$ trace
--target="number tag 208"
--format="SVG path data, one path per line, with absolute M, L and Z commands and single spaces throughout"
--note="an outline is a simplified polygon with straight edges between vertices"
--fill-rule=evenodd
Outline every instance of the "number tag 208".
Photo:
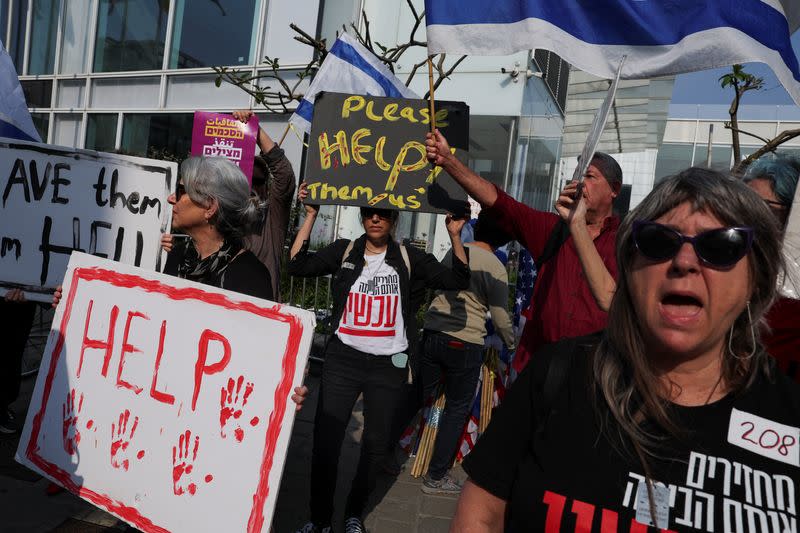
M 736 409 L 732 409 L 728 432 L 728 442 L 734 445 L 763 456 L 782 462 L 796 466 L 800 466 L 800 428 L 784 425 L 759 416 Z

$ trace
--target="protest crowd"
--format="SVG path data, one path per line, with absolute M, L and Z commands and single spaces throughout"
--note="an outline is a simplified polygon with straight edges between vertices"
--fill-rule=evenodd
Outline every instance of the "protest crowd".
M 591 146 L 579 159 L 577 175 L 558 191 L 551 211 L 535 210 L 470 168 L 465 154 L 467 105 L 449 102 L 439 108 L 396 90 L 381 96 L 347 96 L 325 89 L 317 93 L 304 172 L 292 165 L 280 145 L 255 120 L 252 170 L 226 157 L 194 153 L 166 170 L 162 210 L 171 209 L 171 223 L 159 226 L 157 246 L 143 245 L 130 261 L 119 230 L 116 253 L 96 254 L 116 267 L 79 257 L 54 278 L 44 265 L 38 294 L 31 283 L 3 284 L 0 326 L 5 343 L 0 364 L 0 438 L 20 438 L 17 460 L 49 478 L 48 494 L 71 491 L 128 522 L 130 530 L 161 531 L 137 503 L 116 501 L 88 487 L 97 441 L 87 411 L 103 412 L 87 379 L 110 380 L 114 388 L 214 428 L 214 438 L 189 425 L 171 445 L 171 486 L 165 494 L 208 505 L 204 490 L 230 476 L 251 475 L 256 488 L 234 512 L 246 517 L 248 531 L 269 530 L 294 415 L 314 410 L 306 518 L 293 527 L 299 533 L 361 533 L 378 484 L 407 470 L 421 479 L 421 493 L 458 497 L 451 532 L 546 531 L 796 531 L 800 494 L 800 295 L 790 289 L 791 258 L 785 258 L 800 170 L 800 158 L 767 153 L 745 168 L 724 172 L 694 165 L 664 178 L 626 215 L 613 210 L 625 176 L 616 158 Z M 37 307 L 55 309 L 56 319 L 26 421 L 10 407 L 20 396 L 22 359 Z M 132 445 L 136 430 L 163 434 L 126 408 L 112 426 L 110 474 L 147 464 L 153 452 Z M 439 257 L 419 247 L 399 229 L 400 212 L 418 210 L 442 215 L 449 246 Z M 322 204 L 357 207 L 361 235 L 320 243 L 312 240 Z M 316 326 L 308 311 L 292 309 L 286 281 L 329 277 L 330 305 Z M 274 356 L 275 379 L 228 367 L 242 348 L 237 336 L 250 339 Z M 340 469 L 348 425 L 356 409 L 364 412 L 359 454 L 351 480 Z M 215 132 L 251 127 L 253 110 L 232 110 L 222 118 L 202 118 Z M 137 364 L 149 354 L 136 330 L 153 323 L 155 363 L 143 374 Z M 508 252 L 529 258 L 536 280 L 525 290 Z M 124 289 L 143 299 L 167 294 L 146 313 L 118 300 Z M 310 350 L 322 363 L 314 391 L 305 382 Z M 181 304 L 181 316 L 157 318 L 156 309 Z M 345 486 L 345 508 L 336 510 L 336 490 Z M 71 253 L 53 246 L 51 266 Z M 508 302 L 519 297 L 527 306 L 516 314 Z M 212 318 L 198 319 L 202 306 L 214 307 Z M 269 335 L 260 332 L 257 320 L 270 321 Z M 100 206 L 102 174 L 94 186 Z M 137 166 L 119 155 L 118 167 Z M 106 282 L 87 297 L 81 290 Z M 9 181 L 5 195 L 23 187 Z M 480 207 L 472 218 L 468 197 Z M 267 411 L 247 411 L 258 401 Z M 57 360 L 63 345 L 69 362 Z

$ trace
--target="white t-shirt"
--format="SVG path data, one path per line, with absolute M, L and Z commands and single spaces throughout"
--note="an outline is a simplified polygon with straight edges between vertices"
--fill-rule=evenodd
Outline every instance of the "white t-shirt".
M 336 333 L 343 343 L 365 353 L 377 355 L 390 355 L 405 351 L 408 346 L 403 320 L 399 276 L 396 270 L 385 262 L 385 253 L 377 255 L 364 255 L 366 263 L 359 277 L 352 286 Z

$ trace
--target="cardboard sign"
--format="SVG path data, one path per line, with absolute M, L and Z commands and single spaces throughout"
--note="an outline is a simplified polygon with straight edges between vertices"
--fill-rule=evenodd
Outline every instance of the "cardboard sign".
M 0 296 L 12 288 L 22 288 L 30 300 L 50 301 L 52 292 L 62 281 L 72 249 L 151 269 L 160 269 L 163 255 L 159 236 L 170 227 L 172 209 L 166 198 L 174 190 L 177 167 L 175 163 L 5 139 L 0 139 L 0 275 Z
M 427 101 L 331 93 L 320 93 L 316 98 L 304 180 L 308 183 L 308 203 L 365 206 L 413 211 L 442 213 L 448 211 L 461 214 L 466 211 L 466 194 L 441 167 L 433 168 L 426 159 L 425 139 L 430 120 Z M 459 159 L 466 164 L 469 132 L 469 108 L 465 103 L 436 101 L 436 123 Z
M 251 184 L 256 142 L 259 126 L 258 118 L 254 115 L 245 124 L 230 115 L 210 112 L 197 111 L 194 115 L 191 154 L 208 157 L 225 157 L 238 165 Z
M 58 306 L 15 459 L 92 503 L 145 532 L 182 531 L 267 531 L 270 525 L 294 417 L 293 388 L 301 384 L 315 324 L 313 313 L 78 253 L 71 258 L 62 300 Z

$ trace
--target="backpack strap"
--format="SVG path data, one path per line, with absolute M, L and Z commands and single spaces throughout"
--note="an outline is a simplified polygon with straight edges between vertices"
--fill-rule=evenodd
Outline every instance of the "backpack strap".
M 341 260 L 342 266 L 351 252 L 354 246 L 354 242 L 352 239 L 348 244 L 342 256 Z
M 408 272 L 409 278 L 410 280 L 411 276 L 411 266 L 408 251 L 405 245 L 401 243 L 400 247 L 400 251 L 404 262 Z
M 560 217 L 547 239 L 542 253 L 535 261 L 537 270 L 541 269 L 542 265 L 554 257 L 560 248 L 570 236 L 569 226 Z

